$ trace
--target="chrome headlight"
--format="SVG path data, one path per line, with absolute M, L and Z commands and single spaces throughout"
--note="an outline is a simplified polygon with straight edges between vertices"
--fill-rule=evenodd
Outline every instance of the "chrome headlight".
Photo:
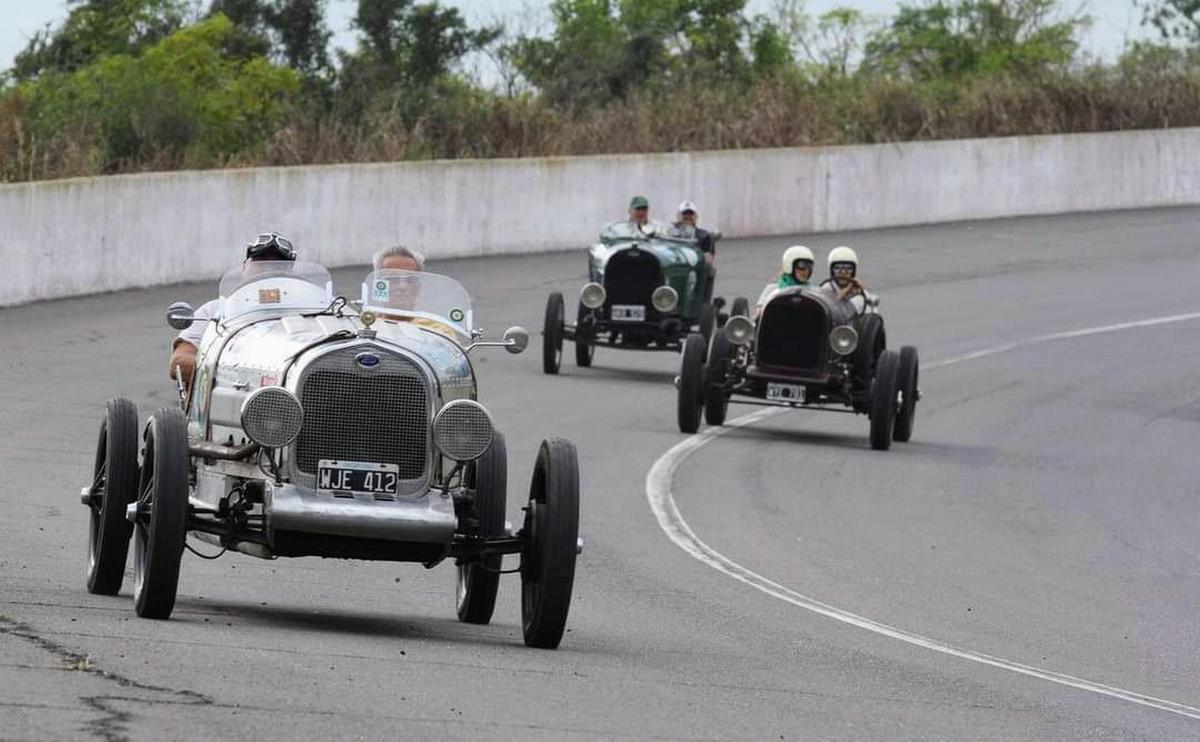
M 304 417 L 302 405 L 296 396 L 282 387 L 274 386 L 266 386 L 255 390 L 248 395 L 242 404 L 240 412 L 240 423 L 248 438 L 264 448 L 281 448 L 292 442 L 301 432 Z
M 847 355 L 853 352 L 857 348 L 859 340 L 858 334 L 852 326 L 848 325 L 841 325 L 833 329 L 829 336 L 829 341 L 833 350 L 840 355 Z
M 582 304 L 589 309 L 597 309 L 604 305 L 606 298 L 606 289 L 600 284 L 591 282 L 584 285 L 581 291 L 580 298 Z
M 727 339 L 732 343 L 736 345 L 746 345 L 751 341 L 753 334 L 754 326 L 752 321 L 747 317 L 740 315 L 735 315 L 727 320 L 723 330 Z
M 678 293 L 670 286 L 665 285 L 657 287 L 652 294 L 652 303 L 656 310 L 663 313 L 669 312 L 675 309 L 678 304 Z
M 494 436 L 494 428 L 490 415 L 482 405 L 472 400 L 457 400 L 446 403 L 434 418 L 432 430 L 434 443 L 441 452 L 453 460 L 462 462 L 476 460 L 489 448 Z

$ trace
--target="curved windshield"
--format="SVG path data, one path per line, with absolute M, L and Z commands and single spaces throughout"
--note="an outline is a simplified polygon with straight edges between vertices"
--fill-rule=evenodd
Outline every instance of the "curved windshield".
M 306 310 L 323 310 L 332 303 L 332 278 L 323 266 L 313 263 L 285 261 L 248 261 L 224 273 L 220 282 L 221 314 L 224 320 L 255 311 Z
M 471 333 L 473 319 L 470 295 L 464 287 L 454 279 L 435 273 L 388 269 L 370 272 L 363 282 L 362 291 L 363 309 L 372 311 L 384 318 L 425 319 L 444 325 L 469 338 Z
M 672 227 L 653 221 L 640 226 L 630 221 L 618 221 L 607 225 L 601 232 L 600 239 L 605 242 L 618 241 L 658 239 L 676 241 L 691 242 L 694 235 L 683 236 L 675 232 Z

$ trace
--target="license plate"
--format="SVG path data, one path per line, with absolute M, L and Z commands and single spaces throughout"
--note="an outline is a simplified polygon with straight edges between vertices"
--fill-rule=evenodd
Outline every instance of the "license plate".
M 345 494 L 376 494 L 397 495 L 399 482 L 398 465 L 378 463 L 318 460 L 317 486 L 318 492 Z
M 629 322 L 640 322 L 645 321 L 645 306 L 641 305 L 613 305 L 611 308 L 611 318 L 614 321 Z
M 772 401 L 799 403 L 805 402 L 805 387 L 801 385 L 795 385 L 776 383 L 768 383 L 766 398 Z

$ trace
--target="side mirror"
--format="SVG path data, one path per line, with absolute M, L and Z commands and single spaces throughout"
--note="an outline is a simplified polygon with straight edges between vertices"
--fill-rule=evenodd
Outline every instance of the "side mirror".
M 170 305 L 167 310 L 166 315 L 168 325 L 174 329 L 181 331 L 190 327 L 195 321 L 193 308 L 187 302 L 175 302 Z
M 723 235 L 722 231 L 718 230 L 711 230 L 710 234 L 714 242 L 720 241 L 722 239 Z
M 873 308 L 878 308 L 880 305 L 880 299 L 878 295 L 868 295 L 866 298 L 866 304 Z
M 529 333 L 525 328 L 518 326 L 514 326 L 507 329 L 502 336 L 502 341 L 507 351 L 512 354 L 520 354 L 528 347 L 529 341 Z

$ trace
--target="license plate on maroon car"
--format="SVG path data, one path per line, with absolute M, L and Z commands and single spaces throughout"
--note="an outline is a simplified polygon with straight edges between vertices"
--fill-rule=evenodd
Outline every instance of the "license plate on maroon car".
M 351 494 L 396 495 L 398 491 L 399 473 L 398 465 L 368 462 L 355 462 L 328 460 L 318 460 L 317 488 L 320 493 Z
M 771 382 L 767 384 L 767 388 L 766 399 L 773 401 L 800 403 L 804 403 L 806 388 L 802 385 L 796 385 L 776 383 Z
M 645 305 L 612 305 L 611 310 L 611 317 L 612 321 L 621 322 L 641 322 L 645 321 Z

